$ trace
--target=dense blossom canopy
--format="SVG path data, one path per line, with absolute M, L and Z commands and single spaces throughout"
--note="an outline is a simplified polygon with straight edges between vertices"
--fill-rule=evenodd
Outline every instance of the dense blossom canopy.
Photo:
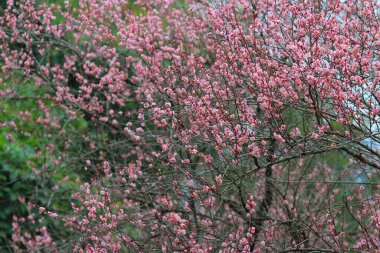
M 324 1 L 306 0 L 157 1 L 95 0 L 65 1 L 64 5 L 35 4 L 33 0 L 19 1 L 8 0 L 0 19 L 0 45 L 3 76 L 0 93 L 2 101 L 35 99 L 42 113 L 38 118 L 33 118 L 28 110 L 18 112 L 17 119 L 0 123 L 4 127 L 9 127 L 9 139 L 23 122 L 34 122 L 50 136 L 52 142 L 44 149 L 50 160 L 41 168 L 33 168 L 33 173 L 51 175 L 61 166 L 75 172 L 78 187 L 73 187 L 70 210 L 63 210 L 50 202 L 43 206 L 29 199 L 28 210 L 39 209 L 28 220 L 35 223 L 36 216 L 57 219 L 71 235 L 63 239 L 45 227 L 25 232 L 19 224 L 28 221 L 14 217 L 13 250 L 34 252 L 40 248 L 49 252 L 59 251 L 62 246 L 78 252 L 232 252 L 303 252 L 317 250 L 325 252 L 347 252 L 352 249 L 364 252 L 380 252 L 380 196 L 378 183 L 380 167 L 380 50 L 379 2 L 371 0 Z M 23 96 L 19 91 L 25 84 L 40 89 L 39 96 Z M 78 118 L 85 122 L 79 130 L 67 127 Z M 52 192 L 61 187 L 60 183 L 52 187 Z

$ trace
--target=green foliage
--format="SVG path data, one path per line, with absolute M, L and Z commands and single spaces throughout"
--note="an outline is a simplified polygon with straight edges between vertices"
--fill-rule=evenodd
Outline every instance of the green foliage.
M 39 117 L 44 117 L 46 113 L 39 107 L 38 100 L 48 91 L 47 87 L 37 87 L 27 81 L 15 87 L 9 86 L 9 82 L 0 82 L 0 90 L 14 89 L 17 93 L 17 97 L 9 99 L 0 99 L 0 123 L 5 124 L 0 129 L 0 241 L 0 253 L 9 250 L 9 243 L 12 233 L 12 216 L 27 216 L 27 210 L 24 205 L 20 203 L 19 197 L 39 206 L 44 206 L 51 209 L 70 210 L 70 197 L 68 189 L 76 188 L 74 181 L 77 176 L 74 171 L 68 174 L 64 164 L 56 165 L 51 161 L 61 152 L 63 145 L 58 144 L 55 151 L 51 152 L 45 148 L 54 143 L 61 143 L 54 139 L 62 136 L 53 136 L 36 121 Z M 65 125 L 65 130 L 69 133 L 85 127 L 84 119 L 70 119 L 60 107 L 54 107 L 52 101 L 44 100 L 44 105 L 51 107 L 50 114 L 60 119 L 60 124 Z M 23 120 L 19 118 L 19 112 L 30 112 L 30 120 Z M 59 224 L 49 221 L 48 226 L 57 228 Z M 59 181 L 63 181 L 56 190 L 52 190 Z M 16 75 L 15 79 L 24 77 Z M 69 120 L 70 124 L 63 124 Z M 65 179 L 69 175 L 69 180 Z

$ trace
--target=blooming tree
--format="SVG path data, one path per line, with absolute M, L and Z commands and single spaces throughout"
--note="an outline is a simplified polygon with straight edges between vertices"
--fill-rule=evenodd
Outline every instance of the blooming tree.
M 311 251 L 344 252 L 351 250 L 374 252 L 380 249 L 379 163 L 380 77 L 379 49 L 380 45 L 379 4 L 374 1 L 273 1 L 269 0 L 197 1 L 153 1 L 101 0 L 65 1 L 64 5 L 38 5 L 31 0 L 20 2 L 8 0 L 0 20 L 0 34 L 3 77 L 0 96 L 5 100 L 36 99 L 43 114 L 37 119 L 28 116 L 30 112 L 21 110 L 16 120 L 1 123 L 6 126 L 26 121 L 34 122 L 52 136 L 52 144 L 45 149 L 52 160 L 39 170 L 54 172 L 59 163 L 75 172 L 78 187 L 73 190 L 70 202 L 71 210 L 60 210 L 59 205 L 37 206 L 41 216 L 59 220 L 72 237 L 60 238 L 44 227 L 39 228 L 33 237 L 29 231 L 22 231 L 15 217 L 13 249 L 35 251 L 37 246 L 55 252 L 63 245 L 77 252 L 100 252 L 128 250 L 132 252 L 303 252 Z M 37 97 L 20 96 L 19 90 L 27 81 L 44 93 Z M 86 124 L 72 132 L 68 127 L 74 119 L 83 119 Z M 59 184 L 52 187 L 52 192 L 60 188 Z

